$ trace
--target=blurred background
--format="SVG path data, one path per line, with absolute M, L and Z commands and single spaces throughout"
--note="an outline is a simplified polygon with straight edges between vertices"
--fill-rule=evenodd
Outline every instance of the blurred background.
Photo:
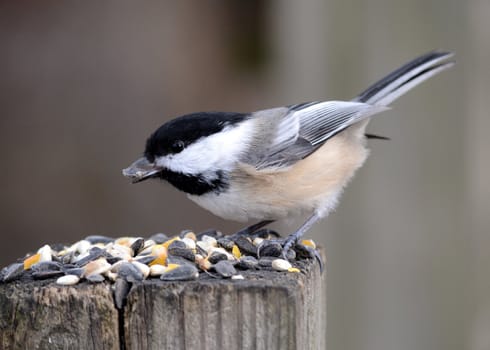
M 416 56 L 432 49 L 455 50 L 457 66 L 413 90 L 395 103 L 392 110 L 375 118 L 367 130 L 391 137 L 392 141 L 370 141 L 371 156 L 345 192 L 338 210 L 307 234 L 327 248 L 327 344 L 329 349 L 461 349 L 482 350 L 490 348 L 490 148 L 488 103 L 490 96 L 490 1 L 423 0 L 182 1 L 0 1 L 0 184 L 0 262 L 2 266 L 48 242 L 74 242 L 90 234 L 146 236 L 156 232 L 176 233 L 187 227 L 197 231 L 214 227 L 230 233 L 241 225 L 217 219 L 168 185 L 154 181 L 131 186 L 120 171 L 140 155 L 148 134 L 168 119 L 186 113 L 205 110 L 248 111 L 307 101 L 327 99 L 350 99 L 377 79 Z M 297 227 L 280 227 L 287 234 Z

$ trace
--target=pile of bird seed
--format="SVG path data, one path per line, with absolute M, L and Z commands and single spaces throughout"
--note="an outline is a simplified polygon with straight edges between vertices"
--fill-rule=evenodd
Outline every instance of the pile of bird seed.
M 122 280 L 129 283 L 158 278 L 164 281 L 181 281 L 212 277 L 219 278 L 244 279 L 243 272 L 253 270 L 273 270 L 294 273 L 300 272 L 305 259 L 317 259 L 321 262 L 314 242 L 310 240 L 302 240 L 289 251 L 286 259 L 281 258 L 284 240 L 279 238 L 276 232 L 268 229 L 262 229 L 251 235 L 238 235 L 224 236 L 220 231 L 210 230 L 196 234 L 188 229 L 179 235 L 171 238 L 161 233 L 156 234 L 147 239 L 140 237 L 129 237 L 113 238 L 99 235 L 87 237 L 71 245 L 44 245 L 35 254 L 31 254 L 0 270 L 0 281 L 5 283 L 16 280 L 36 280 L 55 279 L 58 285 L 73 285 L 83 281 L 97 283 L 105 281 L 116 282 Z

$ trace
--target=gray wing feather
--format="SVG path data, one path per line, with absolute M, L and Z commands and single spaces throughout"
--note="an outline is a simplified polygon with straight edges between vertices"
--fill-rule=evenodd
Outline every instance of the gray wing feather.
M 280 113 L 272 113 L 268 110 L 256 113 L 257 121 L 262 124 L 258 129 L 264 131 L 253 141 L 254 147 L 249 150 L 246 162 L 253 165 L 258 169 L 286 167 L 309 155 L 331 137 L 348 127 L 366 118 L 388 108 L 381 106 L 375 106 L 359 102 L 329 101 L 310 104 L 306 104 L 301 108 L 292 107 Z
M 373 115 L 382 112 L 388 108 L 384 106 L 376 106 L 360 102 L 346 101 L 329 101 L 322 102 L 309 106 L 293 113 L 300 119 L 300 136 L 308 141 L 314 146 L 321 144 L 336 134 L 353 124 Z

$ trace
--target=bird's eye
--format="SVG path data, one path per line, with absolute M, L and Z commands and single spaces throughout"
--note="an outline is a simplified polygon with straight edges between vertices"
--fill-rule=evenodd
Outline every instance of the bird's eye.
M 172 143 L 171 148 L 172 153 L 178 153 L 182 151 L 184 149 L 185 145 L 183 141 L 179 140 Z

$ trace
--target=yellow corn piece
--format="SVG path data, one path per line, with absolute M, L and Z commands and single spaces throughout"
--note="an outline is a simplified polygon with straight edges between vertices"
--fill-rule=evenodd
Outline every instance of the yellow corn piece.
M 197 238 L 194 232 L 190 231 L 191 232 L 187 232 L 184 236 L 184 237 L 189 238 L 195 241 L 197 241 Z
M 151 256 L 156 256 L 156 259 L 152 261 L 149 265 L 150 266 L 157 264 L 162 265 L 166 265 L 167 255 L 167 248 L 163 245 L 160 244 L 152 246 L 151 252 Z
M 24 270 L 28 270 L 31 266 L 39 262 L 41 256 L 40 252 L 29 257 L 24 260 Z
M 172 270 L 180 266 L 181 265 L 177 264 L 170 263 L 170 265 L 169 263 L 165 272 L 171 271 Z
M 236 244 L 234 245 L 233 245 L 232 249 L 232 253 L 235 258 L 240 259 L 241 255 L 241 253 L 239 248 Z
M 314 241 L 310 239 L 311 240 L 302 240 L 301 243 L 302 244 L 305 246 L 308 246 L 314 248 L 312 249 L 316 249 L 316 245 Z
M 294 273 L 298 273 L 301 271 L 297 268 L 293 267 L 290 268 L 286 271 Z
M 168 248 L 171 243 L 177 240 L 180 240 L 180 238 L 176 236 L 177 237 L 174 237 L 166 241 L 162 244 L 165 248 Z

